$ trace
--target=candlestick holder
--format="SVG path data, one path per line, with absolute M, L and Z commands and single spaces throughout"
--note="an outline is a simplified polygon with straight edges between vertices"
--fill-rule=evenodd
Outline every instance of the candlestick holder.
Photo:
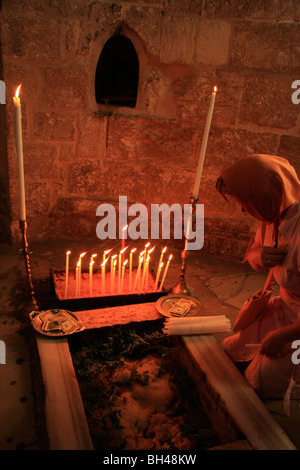
M 182 259 L 180 271 L 181 271 L 179 280 L 177 284 L 172 288 L 171 287 L 170 293 L 186 295 L 191 295 L 191 292 L 189 288 L 186 283 L 185 277 L 186 271 L 187 254 L 188 250 L 187 249 L 188 237 L 186 237 L 185 242 L 184 248 L 181 253 L 181 259 Z M 195 219 L 195 212 L 198 199 L 193 197 L 194 196 L 190 196 L 190 203 L 192 206 L 191 223 L 191 227 Z M 189 232 L 188 235 L 189 237 Z
M 32 301 L 36 310 L 38 310 L 38 306 L 37 302 L 35 298 L 34 289 L 32 281 L 30 263 L 29 254 L 30 252 L 28 247 L 27 234 L 27 222 L 22 220 L 19 221 L 19 225 L 22 235 L 22 249 L 20 250 L 24 257 L 25 262 L 25 266 L 28 284 Z

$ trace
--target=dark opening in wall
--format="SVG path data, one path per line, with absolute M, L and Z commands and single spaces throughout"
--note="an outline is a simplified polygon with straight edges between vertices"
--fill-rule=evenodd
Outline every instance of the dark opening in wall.
M 121 35 L 116 35 L 107 40 L 103 48 L 98 61 L 96 69 L 95 84 L 95 92 L 96 102 L 100 104 L 107 104 L 119 106 L 135 107 L 137 96 L 139 73 L 139 63 L 136 51 L 130 39 Z

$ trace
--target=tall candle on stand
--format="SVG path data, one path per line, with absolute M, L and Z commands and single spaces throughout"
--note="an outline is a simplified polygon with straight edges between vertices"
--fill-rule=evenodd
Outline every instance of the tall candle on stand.
M 15 134 L 16 148 L 18 163 L 19 187 L 19 220 L 23 222 L 26 221 L 25 191 L 24 172 L 23 147 L 22 133 L 21 110 L 21 104 L 19 96 L 20 89 L 21 85 L 19 85 L 13 98 L 14 110 L 14 122 Z
M 172 258 L 172 255 L 170 255 L 170 256 L 166 265 L 166 266 L 163 276 L 160 286 L 159 291 L 162 291 L 163 286 L 165 281 L 169 266 L 170 262 Z
M 196 200 L 198 197 L 200 183 L 203 167 L 205 156 L 210 129 L 212 117 L 217 89 L 216 85 L 213 91 L 211 97 L 208 113 L 205 126 L 204 132 L 201 149 L 199 158 L 197 171 L 192 195 Z
M 65 298 L 67 298 L 68 289 L 68 285 L 69 267 L 69 256 L 71 252 L 72 251 L 67 251 L 66 254 L 66 258 L 65 275 Z

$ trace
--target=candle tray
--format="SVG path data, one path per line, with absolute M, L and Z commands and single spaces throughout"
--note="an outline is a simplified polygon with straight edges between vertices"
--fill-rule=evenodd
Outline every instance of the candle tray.
M 76 298 L 75 291 L 75 272 L 70 270 L 68 280 L 68 288 L 67 297 L 65 297 L 65 271 L 54 270 L 50 268 L 50 280 L 51 294 L 54 296 L 57 307 L 72 311 L 77 311 L 90 310 L 109 307 L 142 303 L 155 302 L 161 297 L 166 295 L 165 289 L 153 292 L 154 284 L 154 279 L 151 270 L 149 272 L 149 290 L 139 292 L 128 292 L 128 276 L 125 277 L 124 281 L 123 292 L 118 292 L 118 279 L 116 275 L 115 283 L 116 291 L 112 294 L 110 290 L 110 274 L 108 271 L 106 282 L 107 289 L 104 295 L 101 290 L 101 273 L 95 273 L 93 277 L 93 290 L 90 294 L 89 274 L 86 272 L 82 272 L 81 287 L 81 295 Z M 135 277 L 136 272 L 133 272 L 133 280 Z

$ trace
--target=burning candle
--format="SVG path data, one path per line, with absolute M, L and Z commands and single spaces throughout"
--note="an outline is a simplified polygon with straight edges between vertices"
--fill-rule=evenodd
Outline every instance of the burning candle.
M 133 254 L 136 250 L 136 248 L 133 248 L 130 253 L 129 266 L 129 292 L 131 292 L 132 288 L 132 266 L 133 258 Z
M 117 261 L 118 260 L 114 259 L 113 264 L 111 275 L 111 291 L 112 295 L 114 293 L 114 289 L 115 275 L 115 269 L 117 268 L 115 268 Z
M 160 286 L 159 291 L 163 291 L 162 290 L 165 280 L 169 266 L 170 262 L 172 258 L 172 255 L 170 255 L 170 256 L 166 265 L 166 266 L 163 276 Z
M 77 264 L 76 267 L 76 297 L 79 297 L 79 273 L 80 259 L 79 259 Z
M 111 250 L 112 252 L 112 249 L 104 251 L 103 255 L 103 259 L 102 262 L 104 263 L 106 259 L 106 255 L 110 253 Z
M 135 292 L 137 285 L 139 288 L 140 276 L 141 266 L 143 262 L 143 253 L 145 252 L 143 252 L 140 254 L 138 267 L 133 288 L 133 292 Z
M 92 296 L 93 286 L 93 268 L 94 260 L 91 260 L 89 266 L 89 276 L 90 292 L 90 296 Z
M 80 254 L 78 262 L 78 293 L 79 297 L 81 293 L 81 274 L 82 258 L 85 256 L 86 252 Z
M 164 254 L 167 249 L 167 247 L 164 247 L 164 248 L 161 253 L 159 261 L 158 266 L 159 267 L 163 260 Z
M 204 133 L 202 143 L 199 159 L 195 182 L 193 191 L 192 195 L 196 200 L 198 197 L 198 195 L 203 166 L 204 162 L 207 144 L 212 117 L 215 100 L 217 89 L 216 85 L 213 91 L 211 97 L 208 113 L 206 121 Z
M 150 258 L 150 256 L 148 255 L 145 263 L 144 266 L 142 280 L 139 287 L 139 293 L 143 290 L 144 286 L 144 283 L 146 278 L 146 274 L 148 269 L 148 265 Z M 145 259 L 145 256 L 144 257 Z
M 66 257 L 65 274 L 65 298 L 67 298 L 68 286 L 69 267 L 69 256 L 71 252 L 72 251 L 67 251 L 66 253 Z
M 23 148 L 21 114 L 21 104 L 19 96 L 20 89 L 21 85 L 19 85 L 13 98 L 14 110 L 14 123 L 15 133 L 16 149 L 18 161 L 19 188 L 19 206 L 20 204 L 19 213 L 19 221 L 25 221 L 26 219 L 25 191 L 24 169 Z
M 122 262 L 123 254 L 126 250 L 129 247 L 125 247 L 120 251 L 119 256 L 118 273 L 118 293 L 120 293 L 121 287 L 121 280 Z
M 104 259 L 106 260 L 102 262 L 101 267 L 101 271 L 102 291 L 102 295 L 105 295 L 106 285 L 106 277 L 105 266 L 108 259 Z
M 122 266 L 122 271 L 121 286 L 121 294 L 123 291 L 124 282 L 125 270 L 126 266 L 128 262 L 128 260 L 125 260 Z
M 157 271 L 155 282 L 155 283 L 153 291 L 155 292 L 157 289 L 158 284 L 162 268 L 164 263 L 162 261 L 162 264 L 161 262 Z
M 125 240 L 127 237 L 127 233 L 128 225 L 127 225 L 122 228 L 122 236 L 121 247 L 122 255 L 121 253 L 122 262 L 122 264 L 124 260 L 123 259 L 123 253 L 125 249 Z
M 112 290 L 112 278 L 113 270 L 114 262 L 116 259 L 117 255 L 115 255 L 111 257 L 110 273 L 111 275 L 111 292 Z

